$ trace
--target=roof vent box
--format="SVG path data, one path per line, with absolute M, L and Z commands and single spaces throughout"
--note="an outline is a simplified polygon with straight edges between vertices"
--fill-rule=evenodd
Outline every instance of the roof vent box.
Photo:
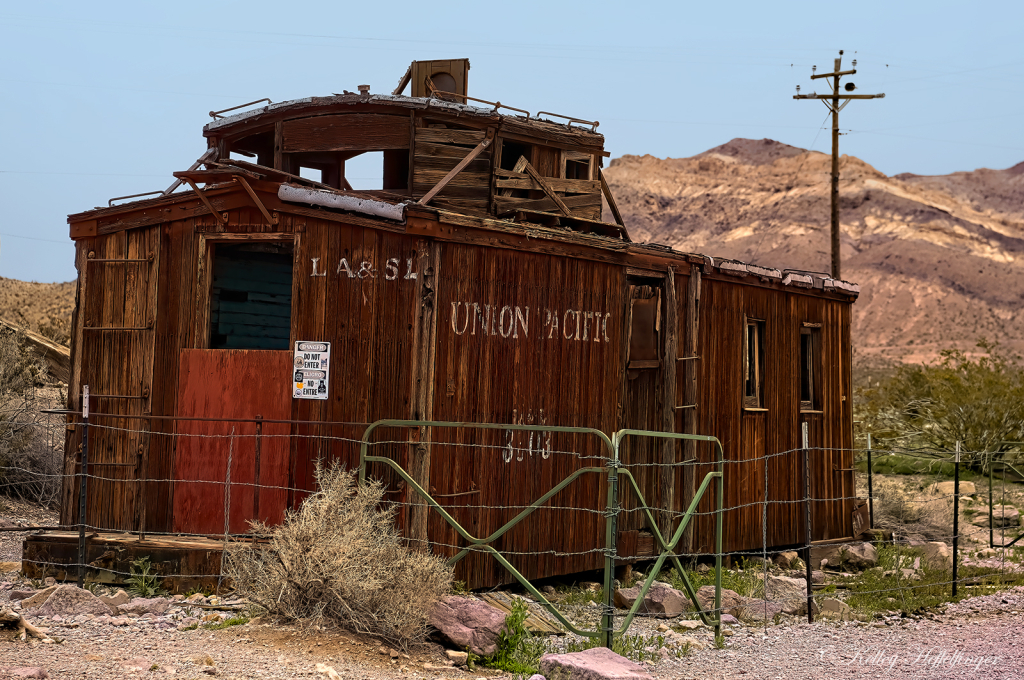
M 433 90 L 460 95 L 467 95 L 468 73 L 470 66 L 469 59 L 454 59 L 448 60 L 414 61 L 394 94 L 400 94 L 409 83 L 412 87 L 411 96 L 416 97 L 430 97 Z M 455 99 L 461 103 L 465 102 L 460 98 L 453 98 L 439 95 L 447 99 Z

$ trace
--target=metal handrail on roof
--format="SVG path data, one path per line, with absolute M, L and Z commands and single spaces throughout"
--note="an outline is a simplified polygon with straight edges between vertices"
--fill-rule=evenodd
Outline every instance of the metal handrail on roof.
M 224 118 L 221 114 L 250 106 L 265 101 L 269 104 L 273 104 L 272 100 L 268 98 L 262 98 L 254 101 L 232 107 L 217 111 L 210 111 L 209 116 L 215 120 L 218 118 Z
M 596 133 L 596 129 L 599 125 L 599 121 L 591 121 L 546 111 L 539 111 L 536 117 L 539 119 L 541 115 L 547 115 L 565 119 L 570 122 L 566 124 L 569 128 L 573 122 L 589 125 L 591 126 L 591 131 Z

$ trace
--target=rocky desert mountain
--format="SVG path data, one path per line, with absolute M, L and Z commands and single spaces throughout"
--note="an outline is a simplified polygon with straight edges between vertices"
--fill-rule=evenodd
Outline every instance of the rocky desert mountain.
M 840 157 L 843 279 L 860 284 L 862 294 L 854 306 L 854 344 L 859 365 L 893 361 L 929 361 L 943 348 L 974 349 L 979 338 L 997 342 L 1015 354 L 1024 351 L 1024 162 L 1006 170 L 981 169 L 942 176 L 899 175 L 888 177 L 857 157 Z M 667 244 L 679 249 L 773 267 L 829 271 L 830 156 L 767 140 L 736 139 L 690 158 L 662 159 L 627 155 L 613 160 L 605 173 L 633 240 Z
M 925 361 L 935 359 L 942 348 L 973 349 L 980 338 L 996 342 L 1011 351 L 1024 354 L 1024 163 L 1005 170 L 982 169 L 941 176 L 885 175 L 856 157 L 841 157 L 841 203 L 843 278 L 859 284 L 862 292 L 854 307 L 854 344 L 859 368 L 892 361 Z M 679 249 L 780 268 L 828 271 L 830 157 L 769 140 L 736 139 L 690 158 L 664 159 L 628 155 L 612 160 L 606 174 L 633 239 L 667 244 Z M 51 284 L 30 283 L 0 277 L 0 317 L 55 339 L 69 326 L 74 303 L 74 282 Z

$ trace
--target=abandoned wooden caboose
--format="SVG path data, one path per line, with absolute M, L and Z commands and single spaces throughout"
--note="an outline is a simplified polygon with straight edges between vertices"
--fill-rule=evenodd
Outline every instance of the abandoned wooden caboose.
M 89 556 L 103 554 L 103 531 L 214 535 L 246 532 L 249 519 L 277 522 L 311 490 L 316 459 L 337 459 L 355 467 L 364 425 L 381 418 L 581 426 L 610 433 L 625 427 L 715 435 L 727 453 L 724 548 L 730 552 L 762 547 L 762 500 L 802 500 L 801 423 L 810 423 L 810 486 L 815 540 L 850 536 L 853 509 L 850 315 L 857 287 L 819 274 L 771 269 L 631 241 L 600 170 L 607 153 L 595 122 L 519 110 L 467 97 L 468 61 L 416 62 L 393 94 L 350 93 L 271 104 L 218 118 L 204 127 L 208 150 L 190 170 L 174 173 L 183 190 L 69 216 L 79 272 L 69 410 L 80 411 L 82 385 L 91 388 L 90 479 L 86 524 L 98 530 Z M 396 443 L 382 447 L 476 535 L 485 536 L 603 449 L 593 437 L 434 428 L 430 447 Z M 496 543 L 530 579 L 600 568 L 605 524 L 600 512 L 566 514 L 539 512 Z M 710 448 L 634 438 L 622 449 L 652 506 L 682 511 L 714 456 Z M 453 555 L 460 539 L 439 517 L 411 512 L 412 492 L 380 467 L 391 499 L 403 503 L 399 520 L 408 536 L 428 539 L 437 553 Z M 779 547 L 803 543 L 802 502 L 768 505 L 767 545 Z M 76 525 L 81 426 L 69 418 L 62 524 Z M 476 588 L 512 580 L 490 556 L 477 553 L 460 563 L 458 577 Z M 619 521 L 619 553 L 637 558 L 653 551 L 640 513 L 626 512 Z M 551 505 L 602 509 L 605 480 L 596 474 L 565 490 Z M 380 154 L 380 189 L 354 191 L 346 177 L 346 161 L 367 153 Z M 295 375 L 296 343 L 330 343 L 330 366 L 321 373 Z M 688 545 L 695 553 L 714 549 L 713 516 L 696 521 Z M 57 559 L 59 536 L 29 538 L 26 549 Z M 417 432 L 389 430 L 378 438 L 404 442 Z M 616 222 L 601 222 L 604 197 Z M 697 466 L 644 465 L 692 460 Z

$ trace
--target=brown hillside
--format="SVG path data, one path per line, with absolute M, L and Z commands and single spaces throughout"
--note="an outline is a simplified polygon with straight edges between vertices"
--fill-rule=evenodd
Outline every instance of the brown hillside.
M 991 339 L 1019 353 L 1024 349 L 1024 163 L 1006 170 L 979 170 L 932 177 L 906 174 L 888 177 L 855 157 L 841 156 L 841 203 L 843 278 L 861 284 L 862 293 L 855 307 L 854 342 L 861 361 L 887 358 L 908 361 L 930 360 L 945 347 L 972 349 L 979 338 Z M 830 156 L 771 141 L 738 139 L 688 159 L 627 156 L 613 160 L 606 173 L 633 239 L 781 268 L 828 271 Z
M 0 318 L 32 331 L 38 332 L 62 344 L 68 344 L 67 332 L 70 327 L 71 317 L 74 309 L 76 281 L 49 284 L 30 282 L 0 277 Z

